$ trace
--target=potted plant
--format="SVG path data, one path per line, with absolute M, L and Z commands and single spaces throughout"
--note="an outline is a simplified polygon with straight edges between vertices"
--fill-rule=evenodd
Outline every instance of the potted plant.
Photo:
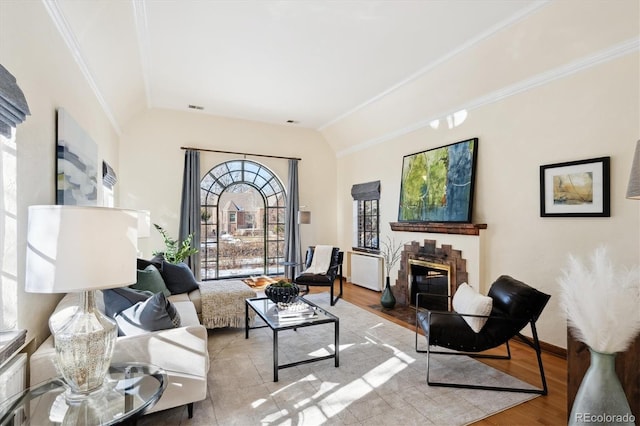
M 191 242 L 194 234 L 191 234 L 181 243 L 170 237 L 160 225 L 154 223 L 154 226 L 162 236 L 165 244 L 165 251 L 161 252 L 157 251 L 153 252 L 153 256 L 162 255 L 167 262 L 174 264 L 180 263 L 190 256 L 198 252 L 198 249 L 191 247 Z
M 383 257 L 386 276 L 386 285 L 381 297 L 381 305 L 385 308 L 390 309 L 395 306 L 396 301 L 390 286 L 390 272 L 394 265 L 400 260 L 403 244 L 396 245 L 395 241 L 388 237 L 387 236 L 386 240 L 381 243 L 382 247 L 380 251 Z
M 637 311 L 640 304 L 640 269 L 637 267 L 631 270 L 616 266 L 610 261 L 605 247 L 599 247 L 592 256 L 587 264 L 570 255 L 568 265 L 558 280 L 561 287 L 561 304 L 566 311 L 570 332 L 578 340 L 586 344 L 590 350 L 591 363 L 583 379 L 576 396 L 568 423 L 572 425 L 580 423 L 580 413 L 605 413 L 621 420 L 620 424 L 633 424 L 633 421 L 626 422 L 623 417 L 631 412 L 626 396 L 615 371 L 615 358 L 617 353 L 625 351 L 640 331 L 640 316 Z
M 265 289 L 265 295 L 271 300 L 275 303 L 289 303 L 293 302 L 299 293 L 299 289 L 296 284 L 283 279 L 281 279 L 276 282 L 268 285 Z

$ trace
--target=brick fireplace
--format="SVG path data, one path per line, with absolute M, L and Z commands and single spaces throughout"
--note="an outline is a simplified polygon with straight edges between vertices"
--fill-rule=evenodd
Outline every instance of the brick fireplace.
M 394 290 L 394 294 L 397 304 L 404 306 L 411 304 L 411 286 L 410 277 L 412 264 L 422 264 L 441 265 L 442 270 L 447 270 L 449 279 L 450 295 L 453 295 L 460 284 L 464 282 L 468 282 L 468 274 L 467 270 L 466 259 L 462 257 L 462 252 L 453 248 L 452 245 L 443 244 L 441 247 L 436 247 L 436 240 L 425 239 L 423 245 L 416 241 L 406 244 L 402 252 L 399 267 L 398 276 Z

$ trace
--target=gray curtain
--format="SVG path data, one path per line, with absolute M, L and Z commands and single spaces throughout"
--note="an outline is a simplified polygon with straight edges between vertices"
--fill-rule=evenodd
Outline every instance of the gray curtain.
M 200 203 L 200 153 L 196 150 L 186 150 L 185 154 L 181 208 L 179 232 L 179 240 L 184 241 L 190 234 L 194 234 L 190 246 L 200 250 L 200 222 L 201 216 L 200 212 L 201 208 Z M 199 252 L 186 259 L 186 262 L 193 272 L 197 280 L 200 280 L 200 254 Z
M 296 264 L 301 264 L 301 246 L 299 228 L 297 221 L 297 213 L 299 209 L 298 163 L 298 159 L 289 159 L 288 187 L 287 190 L 288 195 L 285 213 L 285 251 L 284 256 L 285 262 L 292 262 Z M 286 276 L 291 276 L 291 266 L 286 266 L 285 271 Z

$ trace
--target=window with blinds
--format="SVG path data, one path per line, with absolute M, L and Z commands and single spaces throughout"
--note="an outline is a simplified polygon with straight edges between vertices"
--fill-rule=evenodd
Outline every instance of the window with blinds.
M 354 249 L 359 249 L 367 251 L 379 251 L 379 210 L 380 188 L 380 181 L 374 181 L 361 184 L 353 185 L 351 192 L 354 202 Z

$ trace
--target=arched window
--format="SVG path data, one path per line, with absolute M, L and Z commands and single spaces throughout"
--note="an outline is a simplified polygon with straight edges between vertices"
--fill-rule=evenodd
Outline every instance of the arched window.
M 211 169 L 201 181 L 201 276 L 203 280 L 268 274 L 282 274 L 284 270 L 284 228 L 286 196 L 282 183 L 269 169 L 258 163 L 248 160 L 232 160 L 220 164 Z

